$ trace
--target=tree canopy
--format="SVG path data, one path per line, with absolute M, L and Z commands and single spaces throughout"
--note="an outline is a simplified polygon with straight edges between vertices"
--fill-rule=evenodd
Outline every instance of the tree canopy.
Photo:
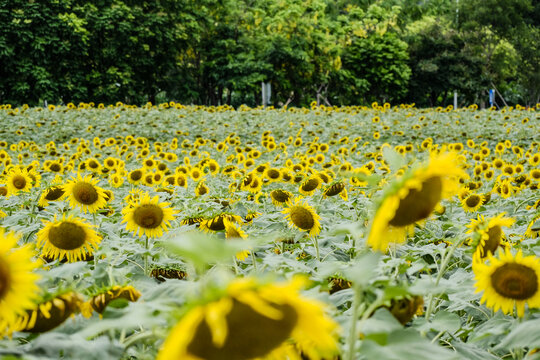
M 458 2 L 451 0 L 414 1 L 410 0 L 164 0 L 157 1 L 109 0 L 88 1 L 75 0 L 0 0 L 0 103 L 30 104 L 90 101 L 108 103 L 119 101 L 136 104 L 174 100 L 182 103 L 248 105 L 259 105 L 261 82 L 271 82 L 273 105 L 305 105 L 314 100 L 334 105 L 379 102 L 413 102 L 422 106 L 449 105 L 454 91 L 458 91 L 461 104 L 478 103 L 487 100 L 487 89 L 496 87 L 508 103 L 534 104 L 540 101 L 539 5 L 529 0 L 474 0 Z

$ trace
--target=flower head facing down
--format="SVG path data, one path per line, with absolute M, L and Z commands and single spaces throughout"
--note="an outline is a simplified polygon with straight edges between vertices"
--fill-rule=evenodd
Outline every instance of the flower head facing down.
M 376 212 L 371 225 L 367 243 L 376 250 L 386 251 L 391 243 L 403 243 L 407 235 L 413 231 L 415 223 L 426 219 L 436 208 L 440 200 L 454 193 L 458 186 L 458 177 L 466 177 L 465 173 L 458 164 L 455 154 L 449 153 L 432 158 L 429 163 L 416 169 L 389 187 Z

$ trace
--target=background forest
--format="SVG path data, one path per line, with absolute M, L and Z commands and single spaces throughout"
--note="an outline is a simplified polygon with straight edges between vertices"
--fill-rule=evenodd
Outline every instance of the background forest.
M 444 106 L 452 103 L 453 92 L 458 91 L 460 105 L 488 102 L 487 89 L 496 88 L 502 96 L 497 103 L 533 105 L 540 101 L 540 2 L 529 0 L 230 0 L 163 0 L 159 1 L 79 0 L 0 0 L 0 103 L 22 104 L 63 103 L 85 101 L 112 103 L 119 101 L 134 104 L 170 101 L 208 105 L 256 105 L 261 103 L 261 81 L 272 84 L 272 104 L 304 106 L 315 100 L 328 105 L 368 104 L 373 101 L 397 103 L 414 103 L 418 106 Z

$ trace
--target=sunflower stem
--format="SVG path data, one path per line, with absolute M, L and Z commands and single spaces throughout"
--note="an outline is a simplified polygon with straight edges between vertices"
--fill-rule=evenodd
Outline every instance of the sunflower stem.
M 455 242 L 445 255 L 442 261 L 437 277 L 435 281 L 435 288 L 439 283 L 447 268 L 449 262 L 458 246 L 460 246 L 464 240 L 463 236 L 462 238 Z M 434 297 L 432 292 L 428 297 L 428 305 L 426 310 L 425 317 L 426 321 L 429 321 L 430 316 L 433 311 L 434 301 Z
M 250 251 L 250 253 L 251 257 L 254 270 L 257 271 L 257 265 L 255 256 L 254 251 Z
M 317 261 L 321 262 L 320 261 L 320 253 L 318 239 L 316 237 L 312 237 L 312 240 L 316 251 L 316 255 Z
M 148 236 L 145 235 L 145 246 L 144 263 L 144 274 L 147 275 L 148 275 L 148 259 L 149 243 Z
M 233 255 L 233 263 L 234 267 L 235 275 L 238 275 L 239 273 L 238 265 L 236 259 L 235 255 L 234 257 Z
M 357 320 L 359 313 L 359 308 L 362 298 L 362 294 L 361 289 L 355 289 L 353 301 L 352 306 L 352 311 L 351 320 L 348 337 L 348 345 L 347 356 L 344 358 L 347 360 L 354 360 L 355 356 L 355 347 L 357 338 L 356 333 L 357 324 Z

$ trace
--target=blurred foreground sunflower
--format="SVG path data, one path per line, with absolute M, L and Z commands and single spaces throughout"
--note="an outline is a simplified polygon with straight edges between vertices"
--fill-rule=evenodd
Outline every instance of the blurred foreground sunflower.
M 406 174 L 387 190 L 376 212 L 372 222 L 367 242 L 374 250 L 386 251 L 391 243 L 403 243 L 408 234 L 413 232 L 415 223 L 425 219 L 433 212 L 440 200 L 454 194 L 459 184 L 458 177 L 466 177 L 466 174 L 458 164 L 456 155 L 452 153 L 447 153 L 431 159 L 429 163 Z
M 39 263 L 31 261 L 33 255 L 28 246 L 18 247 L 16 245 L 18 237 L 12 233 L 5 233 L 3 229 L 0 229 L 0 336 L 16 321 L 17 317 L 26 313 L 25 311 L 34 307 L 34 302 L 38 297 L 39 288 L 36 282 L 40 277 L 36 274 L 31 272 L 38 267 Z
M 244 360 L 251 359 L 294 359 L 301 360 L 301 353 L 313 359 L 329 358 L 338 353 L 338 346 L 336 338 L 337 325 L 325 313 L 325 304 L 302 297 L 299 292 L 305 282 L 298 277 L 286 284 L 260 284 L 254 278 L 244 278 L 231 282 L 222 296 L 212 302 L 192 307 L 172 330 L 163 345 L 158 355 L 157 360 L 197 360 L 204 359 L 208 360 L 229 359 Z
M 514 257 L 508 248 L 506 251 L 499 250 L 498 258 L 490 254 L 488 263 L 479 263 L 473 268 L 475 275 L 476 285 L 476 292 L 484 291 L 480 303 L 486 303 L 486 306 L 496 311 L 501 310 L 506 314 L 512 314 L 515 306 L 517 310 L 517 315 L 523 318 L 526 304 L 531 308 L 536 308 L 540 307 L 540 259 L 534 256 L 528 256 L 524 257 L 521 250 Z

